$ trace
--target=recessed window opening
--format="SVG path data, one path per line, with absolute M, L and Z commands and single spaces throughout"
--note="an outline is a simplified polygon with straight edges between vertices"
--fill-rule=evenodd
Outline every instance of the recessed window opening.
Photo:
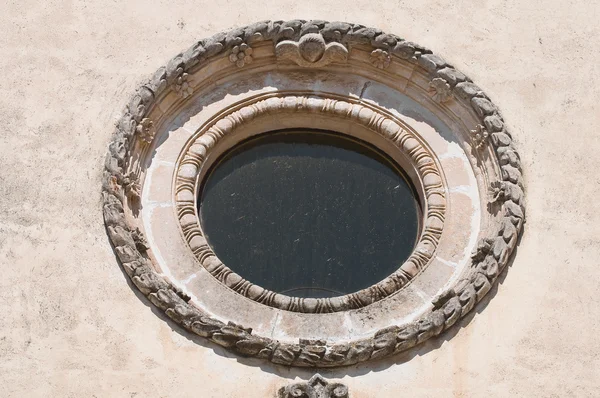
M 198 201 L 198 207 L 202 228 L 209 245 L 224 264 L 247 280 L 264 288 L 290 296 L 319 298 L 339 296 L 357 291 L 377 283 L 398 269 L 411 253 L 420 233 L 420 206 L 414 189 L 403 171 L 383 152 L 362 141 L 329 131 L 298 129 L 265 133 L 238 144 L 218 159 L 203 181 Z

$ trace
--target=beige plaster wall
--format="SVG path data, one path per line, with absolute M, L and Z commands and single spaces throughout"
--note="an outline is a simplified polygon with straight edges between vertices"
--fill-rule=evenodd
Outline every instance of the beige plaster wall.
M 295 379 L 308 379 L 313 372 L 273 366 L 257 361 L 237 359 L 220 348 L 193 337 L 158 316 L 147 300 L 134 290 L 117 264 L 105 233 L 100 208 L 100 175 L 114 120 L 136 86 L 172 56 L 198 39 L 225 29 L 264 19 L 314 18 L 351 21 L 381 28 L 432 48 L 476 81 L 494 99 L 509 123 L 523 159 L 528 199 L 528 215 L 525 233 L 510 271 L 501 278 L 500 288 L 457 328 L 421 347 L 418 351 L 381 362 L 322 372 L 328 378 L 343 379 L 355 397 L 598 396 L 600 389 L 600 310 L 598 305 L 600 242 L 599 196 L 600 100 L 599 4 L 582 0 L 545 2 L 539 5 L 529 1 L 381 1 L 349 3 L 321 0 L 262 2 L 126 1 L 4 1 L 0 6 L 0 342 L 0 397 L 270 397 L 278 387 Z

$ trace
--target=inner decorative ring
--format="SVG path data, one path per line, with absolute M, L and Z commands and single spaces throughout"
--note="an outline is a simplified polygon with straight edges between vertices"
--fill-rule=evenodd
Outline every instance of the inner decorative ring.
M 176 179 L 176 206 L 182 232 L 194 254 L 205 268 L 224 285 L 253 300 L 276 308 L 297 312 L 327 313 L 360 308 L 382 299 L 402 289 L 429 264 L 435 252 L 443 227 L 446 205 L 444 184 L 434 155 L 411 129 L 382 109 L 357 101 L 312 95 L 269 94 L 239 105 L 229 112 L 216 117 L 200 129 L 180 158 Z M 354 210 L 344 217 L 343 210 L 337 217 L 347 223 L 354 221 L 362 241 L 355 244 L 360 256 L 347 249 L 344 260 L 337 266 L 326 261 L 339 261 L 331 252 L 337 240 L 311 236 L 319 242 L 303 249 L 297 238 L 279 234 L 269 217 L 280 217 L 282 212 L 293 218 L 295 211 L 302 211 L 314 233 L 335 235 L 315 221 L 323 216 L 315 207 L 305 202 L 303 211 L 300 202 L 283 204 L 266 200 L 264 195 L 276 195 L 280 187 L 269 185 L 275 182 L 259 170 L 235 166 L 236 155 L 244 154 L 243 148 L 265 152 L 265 139 L 307 142 L 306 133 L 264 134 L 273 123 L 285 118 L 289 127 L 311 129 L 324 126 L 338 134 L 312 131 L 312 138 L 334 140 L 337 144 L 326 149 L 336 151 L 338 160 L 346 158 L 345 170 L 354 166 L 356 173 L 365 172 L 365 184 L 356 192 L 375 196 L 372 202 L 358 199 L 356 204 L 363 212 L 377 206 L 376 217 L 363 213 L 364 221 L 357 220 L 361 211 Z M 335 184 L 341 169 L 320 173 L 326 165 L 312 162 L 317 169 L 312 177 L 310 169 L 296 170 L 315 187 L 315 183 Z M 339 197 L 336 191 L 323 186 L 320 193 L 327 197 L 322 204 Z M 343 278 L 344 267 L 363 268 L 364 274 L 345 271 L 359 278 Z M 285 262 L 297 261 L 294 275 L 286 275 Z M 286 197 L 292 197 L 298 183 L 291 183 L 284 189 Z M 252 198 L 252 191 L 261 188 L 242 184 L 267 184 Z M 350 154 L 364 163 L 347 161 Z M 263 142 L 257 149 L 257 137 L 261 133 Z M 278 250 L 280 245 L 290 245 L 290 250 Z M 376 146 L 367 149 L 361 139 Z M 287 179 L 284 169 L 279 177 Z M 295 162 L 302 162 L 302 156 L 297 156 Z M 242 192 L 249 196 L 234 197 Z M 251 218 L 245 221 L 239 220 L 242 216 Z M 254 155 L 246 155 L 245 163 Z M 380 181 L 368 180 L 379 176 Z M 369 231 L 359 231 L 366 226 Z

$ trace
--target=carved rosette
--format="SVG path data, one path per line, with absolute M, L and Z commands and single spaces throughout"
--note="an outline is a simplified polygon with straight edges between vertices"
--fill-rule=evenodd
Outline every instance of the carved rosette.
M 485 93 L 467 77 L 426 48 L 392 35 L 356 24 L 297 20 L 261 22 L 202 40 L 170 61 L 133 95 L 117 125 L 106 159 L 102 186 L 103 212 L 108 234 L 118 258 L 135 286 L 158 308 L 184 328 L 240 355 L 254 357 L 289 366 L 316 367 L 346 366 L 399 353 L 442 333 L 471 311 L 497 281 L 498 276 L 506 266 L 522 231 L 525 216 L 523 180 L 521 162 L 510 134 L 501 115 Z M 297 343 L 285 342 L 253 334 L 251 329 L 217 319 L 192 301 L 187 295 L 156 270 L 127 205 L 127 191 L 137 192 L 127 174 L 141 164 L 132 154 L 139 141 L 150 144 L 154 141 L 154 128 L 160 128 L 160 119 L 150 123 L 149 116 L 160 101 L 169 94 L 176 92 L 176 79 L 184 73 L 191 75 L 200 68 L 217 59 L 229 57 L 233 48 L 245 42 L 260 45 L 273 45 L 277 62 L 290 62 L 302 68 L 326 67 L 350 62 L 351 54 L 347 49 L 367 48 L 368 54 L 378 48 L 391 54 L 393 62 L 424 76 L 432 82 L 432 93 L 440 102 L 452 95 L 452 106 L 460 106 L 475 116 L 488 133 L 489 161 L 498 172 L 497 178 L 489 182 L 490 202 L 494 202 L 494 220 L 480 236 L 478 245 L 467 268 L 434 299 L 424 313 L 408 323 L 392 324 L 367 336 L 341 341 L 321 341 L 301 340 Z M 342 101 L 338 117 L 355 118 L 356 123 L 367 123 L 371 130 L 401 144 L 405 151 L 411 152 L 413 141 L 409 138 L 409 132 L 389 116 L 381 117 L 365 104 Z M 177 212 L 186 238 L 205 267 L 224 268 L 205 246 L 202 235 L 193 231 L 191 207 L 183 205 Z M 177 179 L 187 177 L 180 172 L 185 169 L 193 176 L 210 146 L 228 127 L 230 120 L 225 116 L 201 137 L 202 141 L 188 152 L 196 157 L 182 161 Z M 178 185 L 177 200 L 193 202 L 194 184 L 190 181 Z M 431 172 L 420 176 L 435 185 L 439 176 Z M 420 256 L 432 249 L 431 242 L 414 251 Z M 320 97 L 321 104 L 336 108 L 330 99 Z M 294 96 L 293 107 L 289 112 L 297 112 L 298 96 Z M 275 101 L 285 108 L 283 99 L 275 97 L 264 101 Z M 430 161 L 424 151 L 417 163 Z M 229 276 L 227 286 L 235 285 L 235 276 Z M 428 199 L 439 194 L 432 190 Z M 434 170 L 434 161 L 427 168 Z M 417 144 L 412 150 L 421 151 Z
M 375 66 L 380 69 L 385 69 L 390 65 L 391 61 L 391 56 L 387 51 L 380 49 L 375 49 L 377 50 L 373 50 L 370 57 L 371 63 Z
M 437 77 L 433 79 L 430 83 L 430 90 L 432 94 L 433 99 L 438 102 L 442 103 L 447 101 L 451 98 L 452 92 L 450 85 L 442 78 Z

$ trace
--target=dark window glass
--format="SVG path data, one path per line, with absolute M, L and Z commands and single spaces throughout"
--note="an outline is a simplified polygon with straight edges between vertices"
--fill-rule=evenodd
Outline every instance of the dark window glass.
M 304 297 L 330 297 L 355 292 L 378 282 L 396 270 L 411 253 L 419 232 L 419 209 L 412 188 L 400 171 L 383 155 L 366 144 L 336 134 L 319 131 L 300 130 L 275 132 L 259 136 L 237 146 L 224 155 L 210 173 L 202 189 L 199 206 L 201 221 L 207 240 L 219 258 L 230 268 L 252 283 L 286 295 Z

